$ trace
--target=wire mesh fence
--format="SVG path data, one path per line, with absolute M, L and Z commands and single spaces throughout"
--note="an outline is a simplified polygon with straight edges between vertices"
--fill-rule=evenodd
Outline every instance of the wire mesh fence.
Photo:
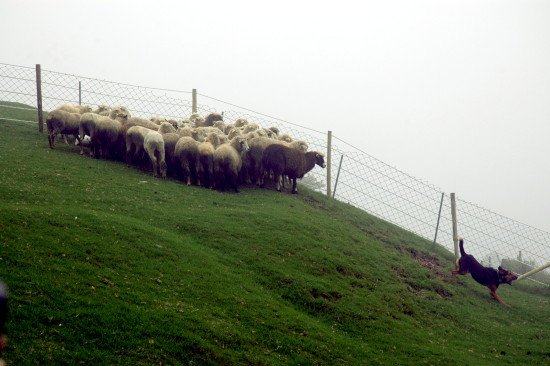
M 418 179 L 383 162 L 340 139 L 336 130 L 330 149 L 333 158 L 328 169 L 332 172 L 330 184 L 333 189 L 329 192 L 337 199 L 355 206 L 431 241 L 437 236 L 437 243 L 454 252 L 450 197 L 432 184 Z M 147 118 L 154 116 L 176 119 L 186 119 L 193 111 L 192 92 L 144 87 L 78 76 L 46 70 L 41 70 L 43 110 L 51 110 L 63 103 L 83 104 L 95 107 L 102 105 L 125 105 L 133 115 Z M 550 260 L 550 233 L 518 222 L 466 201 L 458 199 L 459 234 L 465 239 L 466 248 L 485 264 L 495 267 L 501 265 L 521 274 Z M 242 107 L 202 94 L 198 94 L 200 101 L 196 106 L 197 112 L 203 115 L 213 112 L 223 113 L 225 122 L 231 123 L 239 118 L 244 118 L 263 127 L 276 127 L 281 131 L 306 142 L 311 150 L 326 152 L 329 147 L 326 132 L 316 130 Z M 13 108 L 26 108 L 37 104 L 36 68 L 0 64 L 0 101 L 23 103 L 19 105 L 9 104 Z M 319 192 L 327 193 L 327 172 L 315 167 L 301 182 Z M 550 285 L 550 273 L 547 269 L 529 278 L 546 285 Z

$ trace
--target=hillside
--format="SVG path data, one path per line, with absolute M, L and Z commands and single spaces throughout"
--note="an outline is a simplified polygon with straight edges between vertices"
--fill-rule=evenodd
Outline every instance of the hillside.
M 550 290 L 523 282 L 499 288 L 499 293 L 509 306 L 502 306 L 489 298 L 488 290 L 467 277 L 451 282 L 452 257 L 448 252 L 412 234 L 347 205 L 329 200 L 302 187 L 299 196 L 247 187 L 239 195 L 186 186 L 176 181 L 155 179 L 149 174 L 114 161 L 96 160 L 80 156 L 76 147 L 58 143 L 55 150 L 49 150 L 46 135 L 38 132 L 36 125 L 2 120 L 8 111 L 0 106 L 0 276 L 10 288 L 9 346 L 3 357 L 9 365 L 44 364 L 113 364 L 132 365 L 217 364 L 238 365 L 328 364 L 371 365 L 403 364 L 466 365 L 550 365 Z M 9 110 L 14 119 L 37 118 L 30 112 Z

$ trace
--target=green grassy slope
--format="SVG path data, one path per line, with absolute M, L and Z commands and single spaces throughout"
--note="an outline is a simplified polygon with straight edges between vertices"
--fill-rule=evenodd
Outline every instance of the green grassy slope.
M 518 365 L 550 364 L 550 291 L 520 283 L 498 290 L 509 306 L 503 306 L 490 299 L 488 291 L 466 276 L 453 283 L 449 275 L 453 265 L 452 257 L 439 247 L 433 253 L 429 242 L 345 204 L 334 202 L 303 188 L 298 196 L 245 187 L 240 194 L 222 193 L 184 185 L 175 181 L 154 179 L 151 175 L 120 163 L 79 156 L 77 147 L 58 143 L 55 150 L 49 150 L 46 135 L 38 133 L 36 125 L 1 120 L 6 111 L 0 108 L 0 275 L 10 288 L 9 346 L 3 357 L 10 364 L 126 364 L 130 365 L 173 364 L 370 364 Z

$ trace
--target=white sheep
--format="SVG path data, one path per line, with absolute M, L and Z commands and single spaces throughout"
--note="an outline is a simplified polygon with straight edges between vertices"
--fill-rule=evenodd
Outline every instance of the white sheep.
M 231 140 L 236 137 L 238 136 L 242 136 L 241 130 L 239 128 L 235 128 L 231 130 L 230 131 L 227 135 L 228 139 Z
M 289 143 L 295 140 L 288 134 L 281 134 L 283 135 L 278 135 L 278 139 L 282 141 L 288 142 Z
M 118 115 L 126 116 L 126 119 L 130 119 L 131 117 L 131 115 L 128 109 L 124 106 L 114 106 L 116 107 L 112 107 L 110 113 L 109 112 L 109 117 L 113 119 L 118 119 L 116 118 L 120 116 Z
M 217 133 L 211 132 L 207 137 L 204 142 L 199 143 L 198 148 L 198 162 L 197 169 L 198 185 L 201 185 L 205 187 L 212 188 L 214 183 L 213 176 L 213 155 L 216 148 L 220 143 L 219 135 Z
M 179 139 L 176 144 L 174 154 L 174 160 L 179 172 L 181 172 L 181 178 L 186 181 L 188 186 L 197 181 L 198 151 L 198 147 L 199 143 L 191 137 L 185 136 Z
M 223 120 L 218 120 L 213 123 L 213 127 L 217 128 L 224 133 L 226 126 Z
M 106 116 L 99 116 L 94 122 L 94 131 L 90 134 L 91 144 L 95 157 L 105 158 L 109 153 L 112 159 L 123 155 L 123 143 L 122 125 L 120 121 L 112 119 Z
M 249 121 L 243 118 L 240 118 L 235 121 L 234 126 L 238 128 L 244 127 L 245 125 L 249 124 Z
M 109 116 L 111 111 L 111 109 L 109 106 L 105 105 L 99 105 L 96 109 L 91 112 L 104 116 Z
M 135 161 L 136 156 L 138 162 L 142 162 L 141 158 L 144 152 L 144 140 L 146 135 L 153 130 L 147 128 L 142 126 L 134 125 L 129 128 L 124 132 L 126 151 L 126 162 L 130 164 Z
M 162 117 L 154 116 L 149 119 L 149 120 L 154 123 L 158 125 L 159 125 L 163 122 L 166 122 L 166 119 Z
M 194 127 L 202 126 L 204 122 L 204 117 L 197 113 L 194 113 L 190 115 L 188 119 L 192 123 Z
M 177 133 L 166 133 L 162 135 L 164 141 L 165 151 L 165 158 L 167 166 L 167 174 L 176 177 L 177 169 L 174 158 L 175 146 L 180 137 Z
M 84 105 L 72 104 L 65 104 L 55 108 L 58 110 L 62 110 L 66 112 L 73 113 L 78 113 L 80 114 L 93 111 L 92 110 L 92 108 L 88 106 Z
M 162 122 L 158 128 L 158 132 L 162 134 L 169 133 L 175 133 L 176 131 L 176 130 L 171 123 L 167 122 Z
M 159 132 L 155 131 L 150 131 L 145 135 L 144 140 L 144 148 L 148 155 L 153 167 L 153 175 L 156 177 L 166 178 L 167 168 L 165 157 L 165 150 L 164 141 L 162 136 Z
M 55 139 L 58 134 L 70 135 L 74 135 L 77 140 L 80 140 L 79 133 L 79 127 L 81 114 L 77 113 L 70 113 L 63 110 L 57 109 L 49 113 L 46 119 L 46 123 L 48 131 L 48 135 L 49 147 L 53 149 L 55 146 Z
M 199 142 L 203 142 L 204 141 L 206 137 L 206 133 L 205 131 L 198 128 L 186 127 L 180 129 L 176 132 L 182 137 L 191 137 L 195 140 Z
M 158 131 L 159 127 L 157 124 L 146 119 L 138 117 L 130 117 L 132 118 L 128 118 L 126 123 L 144 127 L 155 131 Z
M 81 115 L 79 125 L 79 136 L 81 141 L 83 141 L 86 135 L 90 137 L 90 145 L 89 143 L 90 151 L 90 155 L 93 156 L 94 154 L 93 140 L 92 137 L 95 131 L 96 120 L 101 116 L 95 113 L 88 112 Z M 80 154 L 83 155 L 84 153 L 84 144 L 81 143 L 80 146 L 81 147 Z
M 242 133 L 245 135 L 250 132 L 251 132 L 255 131 L 259 129 L 259 125 L 255 123 L 250 123 L 246 125 L 242 128 Z
M 249 148 L 246 140 L 241 136 L 237 136 L 228 143 L 219 145 L 214 152 L 213 158 L 214 160 L 214 172 L 216 188 L 223 190 L 229 185 L 232 186 L 235 192 L 239 192 L 238 183 L 239 174 L 242 166 L 242 156 Z

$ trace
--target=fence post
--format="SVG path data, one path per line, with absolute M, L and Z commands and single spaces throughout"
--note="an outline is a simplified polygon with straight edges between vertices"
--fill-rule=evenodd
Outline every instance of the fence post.
M 36 64 L 36 75 L 37 97 L 37 108 L 38 116 L 39 132 L 43 132 L 43 121 L 42 100 L 41 79 L 41 66 L 40 64 Z
M 337 186 L 339 179 L 340 172 L 342 164 L 342 162 L 344 155 L 341 155 L 341 158 L 339 164 L 337 175 L 335 182 L 334 189 L 332 195 L 332 199 L 333 197 L 334 199 Z
M 197 111 L 197 91 L 196 89 L 192 89 L 192 113 L 196 113 Z
M 78 98 L 79 102 L 79 105 L 81 105 L 81 81 L 79 81 L 79 100 Z
M 457 220 L 456 209 L 456 204 L 455 193 L 451 193 L 451 207 L 452 221 L 453 237 L 455 253 L 455 257 L 459 259 L 458 240 Z
M 436 227 L 435 235 L 434 237 L 433 246 L 432 250 L 435 250 L 436 240 L 437 240 L 438 232 L 440 221 L 442 208 L 444 197 L 444 192 L 442 192 L 441 198 L 440 205 L 437 222 Z
M 326 162 L 327 168 L 327 197 L 331 198 L 331 191 L 332 193 L 331 184 L 331 163 L 332 143 L 332 131 L 328 131 L 327 152 L 327 164 Z

